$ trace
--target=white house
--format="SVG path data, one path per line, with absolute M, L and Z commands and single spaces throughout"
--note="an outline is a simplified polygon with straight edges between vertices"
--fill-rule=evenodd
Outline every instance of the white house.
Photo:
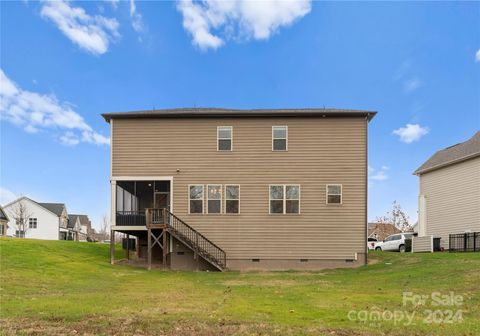
M 433 243 L 435 238 L 440 239 L 440 248 L 451 249 L 457 248 L 449 243 L 457 244 L 456 239 L 450 241 L 450 235 L 460 235 L 460 244 L 467 240 L 469 232 L 472 241 L 464 248 L 478 249 L 480 244 L 476 239 L 480 234 L 480 131 L 467 141 L 440 150 L 433 155 L 414 172 L 419 178 L 419 206 L 418 237 L 413 239 L 413 251 L 433 251 Z
M 54 240 L 63 239 L 67 239 L 67 232 L 68 216 L 65 204 L 61 203 L 39 203 L 27 197 L 22 197 L 4 206 L 4 209 L 9 219 L 7 233 L 8 236 L 13 236 L 38 239 Z M 22 222 L 21 218 L 26 218 L 24 228 L 20 223 Z

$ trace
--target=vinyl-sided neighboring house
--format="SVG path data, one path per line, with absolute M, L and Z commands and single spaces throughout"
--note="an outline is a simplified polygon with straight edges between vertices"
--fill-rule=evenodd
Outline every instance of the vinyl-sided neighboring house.
M 86 241 L 92 235 L 92 231 L 91 222 L 88 216 L 83 214 L 79 214 L 75 216 L 77 216 L 79 221 L 80 227 L 79 226 L 78 236 L 78 240 L 82 241 Z
M 73 215 L 69 214 L 68 217 L 68 222 L 67 227 L 68 231 L 67 236 L 67 240 L 73 240 L 78 241 L 79 239 L 81 229 L 81 225 L 80 220 L 78 215 Z
M 419 210 L 418 237 L 413 239 L 413 251 L 433 251 L 433 238 L 440 238 L 440 245 L 445 249 L 449 249 L 450 245 L 449 235 L 480 232 L 480 132 L 477 132 L 473 137 L 466 141 L 438 151 L 413 173 L 419 177 Z M 480 234 L 478 236 L 476 243 L 480 247 Z
M 7 231 L 9 219 L 2 206 L 0 206 L 0 236 L 5 236 L 7 235 Z
M 27 197 L 22 197 L 4 206 L 4 209 L 9 218 L 7 234 L 13 236 L 38 239 L 55 240 L 62 239 L 62 230 L 66 230 L 68 219 L 67 211 L 65 205 L 61 203 L 39 203 Z M 26 220 L 24 231 L 17 225 L 18 218 L 25 218 Z
M 206 108 L 196 108 L 112 113 L 102 115 L 111 127 L 111 148 L 112 232 L 122 232 L 137 238 L 137 255 L 147 260 L 149 265 L 155 262 L 174 269 L 318 269 L 326 267 L 353 267 L 366 264 L 367 210 L 367 132 L 369 122 L 376 113 L 371 111 L 327 109 L 285 109 L 241 110 Z M 111 239 L 112 264 L 115 244 Z

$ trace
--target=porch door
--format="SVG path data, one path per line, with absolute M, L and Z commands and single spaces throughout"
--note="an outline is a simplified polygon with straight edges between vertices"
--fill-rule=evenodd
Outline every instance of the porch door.
M 170 193 L 168 192 L 155 192 L 154 197 L 154 208 L 157 209 L 168 208 L 166 209 L 170 210 Z

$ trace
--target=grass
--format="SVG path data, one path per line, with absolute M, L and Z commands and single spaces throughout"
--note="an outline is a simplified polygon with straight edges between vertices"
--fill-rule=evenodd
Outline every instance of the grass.
M 66 241 L 45 241 L 22 239 L 0 238 L 1 334 L 72 334 L 205 335 L 220 334 L 263 335 L 478 335 L 480 328 L 480 253 L 466 253 L 404 254 L 375 252 L 370 254 L 371 265 L 355 269 L 342 269 L 317 272 L 227 272 L 223 273 L 181 272 L 154 270 L 150 272 L 140 268 L 119 265 L 111 266 L 108 262 L 109 250 L 107 245 Z M 402 307 L 402 292 L 430 295 L 433 291 L 448 295 L 450 291 L 463 297 L 463 305 L 459 307 L 443 306 L 437 307 L 429 305 Z M 362 322 L 349 320 L 348 313 L 352 311 L 404 311 L 415 314 L 414 325 L 383 320 Z M 425 309 L 440 310 L 463 310 L 463 322 L 424 324 Z

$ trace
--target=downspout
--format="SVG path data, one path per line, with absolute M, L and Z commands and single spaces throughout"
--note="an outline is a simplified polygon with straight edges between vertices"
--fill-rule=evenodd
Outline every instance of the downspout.
M 365 228 L 365 236 L 364 234 L 365 239 L 364 243 L 365 253 L 365 265 L 368 265 L 368 248 L 367 244 L 368 240 L 367 236 L 368 234 L 368 119 L 370 114 L 368 112 L 365 118 L 365 153 L 365 168 L 364 166 L 365 172 L 365 224 L 364 222 Z

